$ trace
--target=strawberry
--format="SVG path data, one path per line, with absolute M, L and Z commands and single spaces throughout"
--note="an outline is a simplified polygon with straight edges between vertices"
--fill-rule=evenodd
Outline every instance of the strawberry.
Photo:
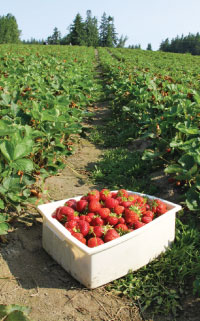
M 110 208 L 108 209 L 112 209 L 120 203 L 115 199 L 113 198 L 107 198 L 105 201 L 105 207 Z
M 77 221 L 75 220 L 71 220 L 67 222 L 66 222 L 64 226 L 66 227 L 64 228 L 68 228 L 67 229 L 69 228 L 72 229 L 76 227 L 77 225 Z
M 120 224 L 125 224 L 125 220 L 124 217 L 119 217 L 118 222 Z
M 119 233 L 114 229 L 109 229 L 106 233 L 104 237 L 104 242 L 108 242 L 120 237 Z
M 119 196 L 123 197 L 128 198 L 129 194 L 128 193 L 125 189 L 120 189 L 119 191 L 118 189 L 117 196 Z
M 132 205 L 132 201 L 125 200 L 127 201 L 123 201 L 119 204 L 122 206 L 126 208 L 130 207 Z
M 79 220 L 77 223 L 77 227 L 80 231 L 80 233 L 84 236 L 86 236 L 89 232 L 90 228 L 90 224 L 86 221 L 82 220 Z
M 101 207 L 101 203 L 100 205 L 99 201 L 95 200 L 93 200 L 89 202 L 88 207 L 89 211 L 92 212 L 98 212 L 98 211 Z
M 106 189 L 102 189 L 100 192 L 100 200 L 105 201 L 107 197 L 108 198 L 111 198 L 112 194 L 111 194 L 110 190 Z
M 104 244 L 104 242 L 101 238 L 97 237 L 93 237 L 89 239 L 87 243 L 88 247 L 92 248 L 100 245 Z
M 136 206 L 132 206 L 128 208 L 125 208 L 125 214 L 124 216 L 126 223 L 133 224 L 137 221 L 138 221 L 141 214 L 140 210 Z
M 106 219 L 106 222 L 109 223 L 109 224 L 114 226 L 115 225 L 118 223 L 118 217 L 115 213 L 111 213 Z
M 85 211 L 86 210 L 88 205 L 88 201 L 84 200 L 86 199 L 82 199 L 78 201 L 77 204 L 77 211 L 81 213 Z
M 87 195 L 87 200 L 90 201 L 95 200 L 99 201 L 100 197 L 100 192 L 98 190 L 94 189 L 95 190 L 91 190 Z
M 86 240 L 82 234 L 78 232 L 74 232 L 74 230 L 71 234 L 77 239 L 84 244 L 86 244 Z
M 75 199 L 69 199 L 69 200 L 65 202 L 65 206 L 71 207 L 75 210 L 76 210 L 76 206 L 77 202 Z
M 154 216 L 154 213 L 152 211 L 148 210 L 144 212 L 143 215 L 146 216 L 151 217 L 153 220 Z
M 70 216 L 68 215 L 74 216 L 74 209 L 70 207 L 66 206 L 61 206 L 56 213 L 57 219 L 60 221 L 64 219 L 66 219 L 66 217 Z
M 142 227 L 146 224 L 140 221 L 136 221 L 134 224 L 134 228 L 137 229 Z
M 96 216 L 92 218 L 91 225 L 94 226 L 100 225 L 104 225 L 104 220 L 100 217 Z
M 129 230 L 128 229 L 127 225 L 125 224 L 120 224 L 120 223 L 115 226 L 116 231 L 117 229 L 121 229 L 125 231 Z
M 116 215 L 121 215 L 124 211 L 125 207 L 120 205 L 118 205 L 114 207 L 114 213 L 118 214 Z
M 141 220 L 142 222 L 146 224 L 152 221 L 152 218 L 149 216 L 143 216 Z
M 112 198 L 116 198 L 117 196 L 117 192 L 111 192 L 111 196 Z
M 107 216 L 108 218 L 108 216 L 110 213 L 110 209 L 108 208 L 101 208 L 96 212 L 102 217 L 100 218 L 105 219 Z
M 94 226 L 93 229 L 92 234 L 96 237 L 102 237 L 104 233 L 104 229 L 103 226 Z

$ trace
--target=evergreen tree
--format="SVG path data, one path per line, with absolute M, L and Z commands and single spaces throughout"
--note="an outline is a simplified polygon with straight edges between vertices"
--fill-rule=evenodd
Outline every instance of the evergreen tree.
M 57 27 L 55 27 L 53 31 L 53 33 L 51 37 L 50 35 L 47 39 L 47 42 L 50 44 L 56 45 L 60 44 L 61 38 L 61 34 Z
M 78 13 L 75 18 L 72 25 L 70 27 L 70 33 L 68 39 L 72 45 L 86 45 L 86 36 L 85 27 L 84 23 L 80 14 Z
M 98 23 L 96 18 L 91 16 L 93 15 L 89 9 L 86 13 L 85 27 L 86 37 L 86 42 L 87 46 L 94 46 L 94 47 L 98 46 L 98 40 L 99 36 L 98 31 Z
M 119 48 L 124 48 L 125 44 L 125 43 L 128 39 L 128 37 L 126 36 L 121 35 L 121 37 L 119 39 L 116 47 Z
M 18 29 L 18 25 L 16 20 L 14 16 L 12 14 L 8 14 L 5 16 L 1 16 L 0 19 L 0 43 L 19 43 L 20 41 L 20 35 L 21 31 Z
M 147 50 L 152 51 L 152 48 L 151 43 L 148 43 L 146 51 Z
M 117 45 L 117 34 L 115 30 L 114 23 L 114 18 L 110 16 L 107 17 L 105 12 L 104 12 L 101 19 L 100 29 L 99 42 L 100 46 L 105 47 L 113 47 Z
M 107 27 L 108 23 L 106 13 L 104 12 L 101 18 L 101 21 L 99 31 L 100 31 L 99 36 L 99 45 L 102 47 L 106 47 L 107 43 Z

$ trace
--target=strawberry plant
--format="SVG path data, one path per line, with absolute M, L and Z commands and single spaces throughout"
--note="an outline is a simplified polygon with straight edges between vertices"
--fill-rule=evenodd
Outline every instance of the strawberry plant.
M 93 72 L 92 63 L 94 59 L 94 50 L 90 48 L 74 48 L 66 47 L 56 48 L 52 46 L 46 48 L 39 46 L 22 46 L 6 45 L 2 47 L 0 58 L 0 108 L 0 192 L 2 204 L 14 207 L 19 213 L 22 206 L 32 201 L 31 189 L 36 181 L 37 175 L 43 178 L 56 173 L 65 167 L 64 158 L 72 153 L 74 136 L 82 131 L 82 119 L 88 115 L 86 106 L 91 104 L 96 94 L 96 87 L 93 81 Z

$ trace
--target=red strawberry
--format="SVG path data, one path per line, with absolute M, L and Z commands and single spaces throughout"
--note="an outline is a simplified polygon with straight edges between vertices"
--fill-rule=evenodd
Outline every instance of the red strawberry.
M 107 198 L 111 198 L 112 194 L 111 194 L 110 190 L 106 189 L 102 189 L 100 192 L 100 199 L 103 201 L 107 200 L 105 199 Z
M 61 206 L 56 213 L 57 219 L 60 221 L 65 218 L 67 217 L 65 216 L 74 215 L 74 209 L 70 207 L 66 206 Z
M 120 224 L 124 224 L 125 222 L 125 221 L 124 217 L 119 217 L 118 222 Z
M 103 220 L 104 218 L 105 220 L 106 216 L 107 218 L 110 213 L 110 209 L 108 208 L 100 208 L 97 213 L 100 215 Z
M 165 203 L 159 200 L 157 201 L 158 205 L 156 208 L 156 212 L 157 216 L 159 216 L 167 212 L 167 207 Z
M 120 205 L 118 205 L 114 207 L 114 211 L 117 215 L 121 215 L 124 211 L 125 207 Z
M 101 203 L 100 205 L 99 201 L 93 200 L 89 202 L 88 206 L 88 210 L 91 212 L 98 212 L 98 211 L 101 207 Z
M 100 192 L 98 190 L 94 189 L 95 190 L 91 190 L 87 195 L 88 202 L 89 201 L 95 200 L 99 201 L 100 197 Z
M 146 224 L 152 221 L 152 218 L 148 216 L 143 216 L 141 220 L 142 220 L 142 222 Z
M 114 229 L 109 229 L 106 233 L 104 237 L 104 242 L 108 242 L 120 237 L 119 233 Z
M 67 222 L 66 222 L 64 226 L 68 229 L 68 228 L 72 229 L 76 227 L 77 225 L 77 221 L 75 220 L 71 220 Z
M 126 223 L 133 224 L 137 221 L 138 221 L 141 214 L 140 210 L 136 206 L 132 206 L 129 208 L 125 208 L 125 215 L 124 215 Z
M 116 199 L 112 198 L 107 198 L 105 201 L 105 207 L 109 208 L 110 209 L 111 209 L 118 205 L 119 203 Z
M 100 245 L 104 244 L 104 242 L 101 238 L 97 237 L 93 237 L 89 239 L 87 243 L 88 247 L 92 248 Z
M 77 223 L 77 227 L 80 231 L 80 233 L 84 236 L 86 236 L 89 232 L 90 228 L 90 224 L 86 221 L 82 220 L 79 220 Z
M 92 218 L 91 225 L 94 226 L 100 225 L 104 225 L 104 220 L 100 217 L 95 216 L 95 217 Z
M 115 225 L 118 223 L 118 217 L 115 213 L 111 213 L 106 219 L 107 223 L 109 223 L 109 224 L 114 226 Z
M 132 202 L 127 200 L 125 201 L 123 201 L 119 204 L 122 206 L 126 208 L 130 207 L 132 204 Z
M 80 213 L 85 211 L 88 205 L 88 201 L 84 200 L 86 199 L 81 199 L 81 200 L 77 202 L 77 211 L 80 212 Z
M 103 226 L 94 226 L 93 228 L 92 235 L 93 233 L 95 237 L 102 237 L 104 233 L 104 229 Z
M 116 198 L 117 196 L 117 192 L 111 192 L 111 196 L 112 198 Z
M 125 189 L 120 189 L 119 191 L 118 189 L 117 196 L 119 196 L 123 197 L 128 198 L 129 194 L 128 193 Z
M 128 231 L 129 230 L 126 224 L 117 224 L 115 227 L 115 229 L 118 231 L 116 232 L 120 232 L 117 230 Z
M 74 232 L 74 230 L 71 234 L 77 239 L 84 244 L 86 244 L 86 240 L 82 234 L 78 232 Z
M 146 216 L 151 217 L 153 220 L 154 216 L 154 213 L 152 211 L 148 210 L 149 211 L 145 211 L 143 215 Z
M 134 224 L 134 228 L 137 229 L 142 227 L 146 224 L 140 221 L 136 221 Z
M 77 202 L 75 199 L 71 199 L 67 201 L 66 200 L 65 206 L 71 207 L 75 210 L 76 210 L 76 206 Z

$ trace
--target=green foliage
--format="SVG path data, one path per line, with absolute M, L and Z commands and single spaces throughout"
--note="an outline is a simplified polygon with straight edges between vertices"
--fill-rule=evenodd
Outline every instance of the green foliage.
M 195 34 L 197 35 L 189 33 L 187 36 L 183 36 L 183 35 L 180 37 L 178 36 L 170 41 L 169 40 L 168 38 L 161 43 L 159 48 L 161 51 L 177 53 L 190 53 L 193 55 L 200 55 L 200 35 L 199 33 Z
M 82 119 L 87 115 L 86 106 L 90 104 L 94 98 L 96 90 L 93 80 L 93 69 L 94 52 L 93 48 L 63 47 L 58 48 L 54 46 L 43 47 L 15 46 L 4 46 L 1 51 L 0 62 L 1 71 L 9 76 L 1 78 L 0 84 L 1 88 L 0 99 L 0 188 L 0 196 L 5 206 L 12 205 L 19 213 L 21 206 L 33 201 L 30 190 L 36 181 L 36 172 L 43 178 L 56 173 L 65 167 L 63 159 L 73 152 L 73 140 L 70 135 L 81 133 L 82 127 Z
M 14 16 L 10 14 L 5 15 L 7 16 L 1 16 L 0 19 L 0 44 L 7 43 L 19 43 L 20 41 L 20 32 L 18 28 L 17 22 Z
M 28 315 L 30 312 L 30 308 L 25 306 L 21 306 L 13 304 L 9 305 L 2 305 L 1 303 L 0 308 L 0 318 L 1 320 L 10 321 L 30 321 L 29 317 L 28 319 Z

